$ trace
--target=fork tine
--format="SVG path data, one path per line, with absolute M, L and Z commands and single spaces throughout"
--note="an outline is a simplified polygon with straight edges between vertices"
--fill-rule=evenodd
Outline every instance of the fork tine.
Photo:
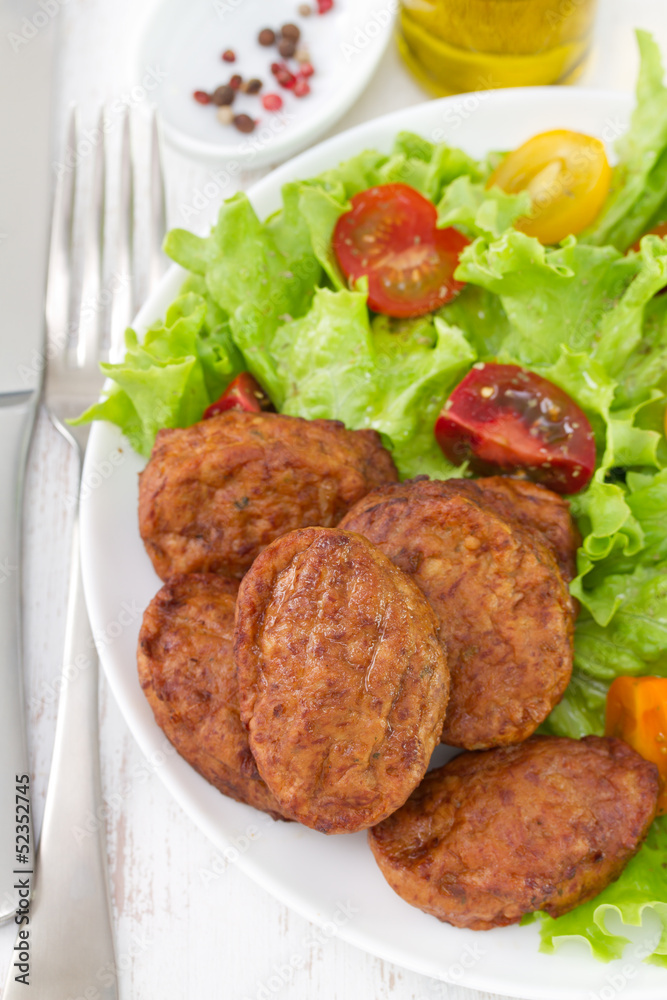
M 130 119 L 129 112 L 126 109 L 122 125 L 118 230 L 115 252 L 115 266 L 116 288 L 114 293 L 112 309 L 110 355 L 113 362 L 121 359 L 123 352 L 123 334 L 133 317 L 135 308 L 134 261 L 134 183 Z
M 54 359 L 63 354 L 68 347 L 68 326 L 70 318 L 70 303 L 71 291 L 70 264 L 72 237 L 74 192 L 76 181 L 76 164 L 69 168 L 63 162 L 60 174 L 57 178 L 54 197 L 46 296 L 46 319 L 48 356 Z M 77 130 L 75 105 L 70 105 L 66 135 L 65 150 L 75 150 Z
M 162 244 L 166 229 L 166 202 L 164 176 L 157 116 L 156 109 L 153 109 L 151 125 L 150 152 L 150 208 L 151 212 L 150 224 L 149 269 L 148 279 L 150 291 L 157 283 L 167 266 L 167 259 L 162 249 Z
M 92 189 L 85 215 L 83 243 L 83 272 L 78 319 L 78 341 L 76 347 L 76 360 L 79 366 L 96 363 L 98 358 L 101 323 L 101 284 L 105 215 L 105 150 L 103 120 L 103 113 L 101 110 L 97 133 L 99 137 L 94 153 Z M 80 186 L 75 197 L 80 194 Z

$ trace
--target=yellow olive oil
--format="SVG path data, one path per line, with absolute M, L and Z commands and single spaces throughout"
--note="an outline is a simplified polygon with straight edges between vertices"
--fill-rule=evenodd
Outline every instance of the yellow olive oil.
M 403 0 L 399 21 L 399 45 L 404 59 L 421 82 L 437 95 L 519 86 L 572 83 L 582 71 L 589 50 L 597 0 Z

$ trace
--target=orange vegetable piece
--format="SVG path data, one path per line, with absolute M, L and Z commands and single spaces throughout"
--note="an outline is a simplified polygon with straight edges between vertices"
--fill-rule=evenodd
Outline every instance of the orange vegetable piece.
M 658 766 L 661 785 L 661 791 L 658 803 L 658 814 L 667 814 L 667 678 L 648 676 L 637 677 L 621 676 L 612 681 L 607 697 L 605 733 L 623 740 L 644 757 Z
M 641 248 L 641 239 L 646 235 L 655 235 L 664 238 L 667 236 L 667 222 L 661 222 L 642 235 L 631 248 L 632 251 L 639 252 Z

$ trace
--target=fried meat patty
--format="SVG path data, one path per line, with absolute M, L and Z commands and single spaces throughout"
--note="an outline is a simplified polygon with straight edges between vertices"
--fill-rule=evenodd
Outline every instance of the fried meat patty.
M 374 430 L 349 431 L 339 421 L 309 420 L 275 414 L 229 411 L 186 428 L 161 430 L 146 468 L 140 476 L 139 523 L 141 536 L 158 575 L 164 580 L 177 573 L 216 572 L 240 579 L 261 550 L 276 538 L 295 529 L 311 525 L 335 526 L 351 506 L 377 485 L 398 480 L 392 458 Z
M 334 529 L 308 527 L 277 539 L 260 555 L 242 581 L 237 602 L 235 644 L 242 716 L 258 769 L 286 815 L 325 833 L 345 833 L 367 828 L 397 809 L 421 780 L 440 735 L 448 697 L 448 667 L 438 636 L 437 618 L 416 585 L 381 552 L 360 536 Z
M 542 543 L 472 498 L 434 482 L 420 480 L 378 489 L 365 497 L 341 522 L 343 529 L 360 533 L 372 541 L 417 583 L 437 613 L 451 673 L 451 693 L 441 741 L 467 749 L 481 749 L 520 742 L 530 736 L 562 697 L 571 675 L 573 651 L 573 618 L 568 590 L 550 550 Z
M 238 582 L 211 574 L 190 574 L 175 577 L 162 587 L 145 612 L 139 640 L 138 665 L 140 682 L 158 723 L 179 754 L 223 794 L 280 818 L 279 806 L 258 773 L 239 714 L 237 681 L 233 659 L 233 628 Z
M 576 575 L 576 553 L 582 539 L 570 512 L 568 501 L 545 487 L 529 481 L 502 476 L 494 476 L 475 479 L 452 478 L 442 482 L 443 489 L 458 491 L 483 504 L 487 504 L 499 515 L 522 528 L 526 533 L 536 535 L 553 553 L 564 579 L 569 583 Z
M 620 740 L 590 736 L 580 740 L 555 737 L 534 737 L 521 745 L 459 755 L 445 766 L 430 772 L 403 807 L 369 832 L 370 847 L 388 883 L 405 901 L 455 926 L 483 930 L 518 922 L 523 914 L 542 909 L 555 918 L 594 897 L 616 878 L 640 846 L 655 815 L 658 791 L 658 769 Z

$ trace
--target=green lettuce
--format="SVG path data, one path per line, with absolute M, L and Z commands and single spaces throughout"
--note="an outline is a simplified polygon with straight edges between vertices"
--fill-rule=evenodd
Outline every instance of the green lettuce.
M 378 316 L 371 322 L 363 292 L 319 290 L 307 316 L 281 327 L 273 341 L 272 349 L 283 386 L 281 411 L 299 417 L 342 419 L 349 428 L 374 428 L 384 435 L 403 478 L 425 472 L 439 479 L 458 473 L 438 448 L 433 435 L 434 422 L 452 388 L 477 358 L 474 350 L 460 330 L 434 315 L 411 321 L 394 321 Z
M 270 348 L 272 336 L 281 321 L 306 313 L 321 275 L 321 266 L 313 250 L 308 226 L 299 211 L 299 185 L 287 185 L 283 192 L 284 206 L 282 211 L 265 223 L 261 223 L 244 193 L 236 195 L 222 205 L 217 222 L 209 236 L 203 238 L 182 230 L 172 230 L 165 240 L 165 251 L 179 264 L 203 278 L 208 295 L 226 317 L 236 346 L 243 356 L 248 370 L 259 380 L 272 398 L 278 391 Z
M 612 245 L 623 251 L 634 244 L 646 231 L 667 217 L 667 90 L 663 81 L 664 73 L 659 47 L 648 31 L 637 30 L 641 61 L 637 89 L 637 100 L 628 131 L 617 140 L 616 147 L 618 162 L 613 170 L 611 194 L 597 219 L 581 237 L 583 241 L 603 245 Z
M 509 194 L 496 187 L 487 190 L 483 184 L 474 182 L 470 175 L 466 174 L 456 178 L 446 187 L 438 205 L 438 227 L 456 226 L 472 237 L 481 236 L 497 238 L 510 228 L 517 219 L 527 214 L 531 206 L 529 193 Z
M 540 727 L 538 732 L 577 739 L 587 735 L 603 735 L 604 730 L 606 699 L 610 682 L 601 680 L 583 671 L 575 664 L 570 682 L 561 701 L 552 711 L 547 719 Z M 575 644 L 575 650 L 581 645 L 577 637 Z
M 147 332 L 141 344 L 132 329 L 127 330 L 125 340 L 126 354 L 121 364 L 102 364 L 102 372 L 116 383 L 105 397 L 71 423 L 77 425 L 93 420 L 105 420 L 120 426 L 137 453 L 149 455 L 157 433 L 161 428 L 186 427 L 199 420 L 211 400 L 218 397 L 232 378 L 243 369 L 243 361 L 227 326 L 211 304 L 203 297 L 191 291 L 178 298 L 168 310 L 164 322 L 155 323 Z
M 500 239 L 490 241 L 481 237 L 463 251 L 456 278 L 480 286 L 499 297 L 510 323 L 510 329 L 499 351 L 499 358 L 532 367 L 557 362 L 564 344 L 574 352 L 590 351 L 595 340 L 600 337 L 605 316 L 616 309 L 643 264 L 634 257 L 625 257 L 612 247 L 593 247 L 579 244 L 572 236 L 556 249 L 546 248 L 535 239 L 510 228 Z

